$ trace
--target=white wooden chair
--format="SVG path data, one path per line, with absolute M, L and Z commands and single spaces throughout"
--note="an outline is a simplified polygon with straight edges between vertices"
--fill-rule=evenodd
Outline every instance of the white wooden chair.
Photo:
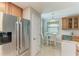
M 49 44 L 55 44 L 53 45 L 56 46 L 56 41 L 57 39 L 56 34 L 52 34 L 50 37 L 49 42 Z M 52 43 L 52 42 L 53 42 L 54 43 Z

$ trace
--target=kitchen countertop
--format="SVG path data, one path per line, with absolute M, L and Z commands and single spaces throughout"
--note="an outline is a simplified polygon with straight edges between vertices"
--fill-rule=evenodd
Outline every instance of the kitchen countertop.
M 63 40 L 61 41 L 63 42 L 67 42 L 67 43 L 71 42 L 76 44 L 79 45 L 79 42 L 75 41 Z

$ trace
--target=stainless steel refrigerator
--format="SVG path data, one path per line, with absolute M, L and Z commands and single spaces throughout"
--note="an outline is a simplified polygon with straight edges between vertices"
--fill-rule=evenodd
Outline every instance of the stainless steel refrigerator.
M 21 55 L 27 51 L 29 51 L 30 47 L 30 21 L 25 19 L 24 19 L 14 16 L 6 14 L 0 13 L 0 39 L 1 37 L 0 42 L 0 55 L 4 55 L 2 56 L 7 55 Z

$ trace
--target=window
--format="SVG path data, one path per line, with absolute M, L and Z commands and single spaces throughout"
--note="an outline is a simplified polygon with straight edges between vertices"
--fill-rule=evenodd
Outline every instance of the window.
M 58 33 L 59 31 L 59 21 L 57 20 L 49 20 L 47 24 L 48 35 L 49 34 Z

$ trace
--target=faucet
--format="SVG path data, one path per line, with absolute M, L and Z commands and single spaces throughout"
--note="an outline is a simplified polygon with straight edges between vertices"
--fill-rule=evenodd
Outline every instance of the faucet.
M 74 34 L 72 31 L 71 33 L 72 37 Z
M 71 32 L 72 40 L 73 40 L 74 31 L 73 33 L 73 31 Z

